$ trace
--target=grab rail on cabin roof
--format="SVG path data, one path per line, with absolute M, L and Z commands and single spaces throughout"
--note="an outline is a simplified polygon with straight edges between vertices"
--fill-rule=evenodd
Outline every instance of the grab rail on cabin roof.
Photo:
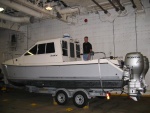
M 106 54 L 103 52 L 93 52 L 93 50 L 90 54 L 93 56 L 95 54 L 99 54 L 100 53 L 104 55 L 103 59 L 104 58 L 106 58 Z M 83 55 L 83 53 L 79 54 L 82 55 Z

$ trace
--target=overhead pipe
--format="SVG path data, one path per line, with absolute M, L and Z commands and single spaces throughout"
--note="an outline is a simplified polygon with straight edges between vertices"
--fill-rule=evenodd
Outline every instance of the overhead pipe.
M 1 13 L 0 12 L 0 17 L 1 19 L 13 22 L 20 23 L 30 23 L 28 22 L 33 23 L 33 18 L 31 17 L 32 18 L 28 17 L 14 17 Z
M 136 8 L 136 6 L 133 0 L 130 0 L 133 6 L 131 7 Z
M 61 0 L 60 2 L 62 3 L 64 7 L 68 7 L 68 6 L 65 2 Z
M 77 12 L 80 10 L 77 8 L 65 8 L 60 10 L 59 8 L 58 10 L 60 14 L 67 14 Z
M 111 0 L 108 0 L 110 4 L 114 7 L 117 12 L 119 11 L 119 8 L 116 6 L 115 5 Z
M 47 16 L 42 13 L 40 13 L 29 8 L 22 5 L 20 5 L 11 0 L 0 0 L 0 3 L 4 5 L 12 8 L 18 11 L 20 11 L 35 17 L 40 18 L 44 18 L 42 17 Z
M 137 12 L 143 12 L 144 11 L 143 6 L 141 2 L 141 0 L 133 0 L 135 5 L 136 5 L 136 8 Z M 131 2 L 132 2 L 132 1 L 131 0 Z
M 27 0 L 15 0 L 16 3 L 21 4 L 26 7 L 30 9 L 31 10 L 33 10 L 41 13 L 39 14 L 43 14 L 45 17 L 45 15 L 50 17 L 55 18 L 61 21 L 69 23 L 66 21 L 68 20 L 66 20 L 62 18 L 58 18 L 56 17 L 57 15 L 57 11 L 55 16 L 52 11 L 48 11 L 43 8 L 38 7 L 38 6 L 26 1 Z M 78 11 L 78 8 L 72 8 L 74 9 L 69 8 L 65 8 L 63 9 L 59 10 L 61 9 L 58 10 L 60 14 L 66 14 L 76 12 Z
M 125 7 L 121 5 L 122 4 L 118 1 L 120 0 L 115 0 L 120 8 L 121 11 L 124 11 L 125 9 Z
M 109 12 L 102 7 L 99 3 L 94 0 L 92 0 L 97 6 L 103 10 L 105 14 L 109 14 Z
M 54 18 L 54 15 L 50 14 L 52 13 L 48 11 L 43 8 L 37 6 L 37 4 L 35 4 L 28 2 L 25 0 L 15 0 L 15 2 L 22 5 L 27 7 L 28 8 L 32 9 L 38 12 L 42 13 L 46 15 L 53 16 Z
M 50 16 L 54 16 L 51 14 L 52 13 L 48 11 L 39 7 L 38 6 L 24 0 L 15 0 L 16 2 L 30 8 L 42 13 L 46 14 Z M 73 13 L 78 11 L 78 8 L 73 8 L 73 9 L 68 7 L 67 9 L 67 7 L 65 8 L 60 10 L 59 8 L 58 10 L 60 14 L 64 14 Z M 60 2 L 62 2 L 61 0 Z M 64 5 L 64 4 L 63 3 L 63 5 Z

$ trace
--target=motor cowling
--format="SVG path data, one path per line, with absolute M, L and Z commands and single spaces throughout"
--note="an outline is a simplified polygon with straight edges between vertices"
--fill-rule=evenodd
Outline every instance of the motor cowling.
M 144 67 L 143 71 L 141 75 L 144 79 L 147 72 L 148 72 L 149 66 L 149 61 L 147 57 L 146 56 L 142 57 L 144 58 Z
M 145 89 L 147 86 L 148 86 L 145 81 L 145 77 L 148 71 L 149 67 L 149 61 L 147 57 L 146 56 L 142 57 L 144 58 L 144 68 L 142 73 L 141 74 L 141 78 L 140 76 L 142 84 Z
M 143 55 L 141 53 L 137 52 L 132 52 L 134 53 L 128 53 L 125 58 L 125 63 L 126 67 L 130 68 L 132 72 L 131 71 L 131 75 L 130 79 L 140 80 L 140 76 L 143 71 L 144 66 L 144 62 Z

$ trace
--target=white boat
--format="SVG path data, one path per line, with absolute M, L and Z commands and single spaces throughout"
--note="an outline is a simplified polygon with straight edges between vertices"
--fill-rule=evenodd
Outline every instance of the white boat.
M 122 89 L 125 85 L 129 85 L 128 86 L 129 95 L 135 100 L 138 95 L 145 91 L 146 85 L 144 79 L 146 72 L 142 75 L 141 73 L 144 71 L 149 71 L 139 67 L 141 71 L 136 73 L 135 70 L 132 74 L 133 78 L 131 78 L 131 66 L 133 71 L 134 70 L 135 61 L 140 60 L 139 64 L 136 68 L 140 65 L 144 67 L 144 62 L 142 54 L 138 53 L 133 53 L 127 54 L 126 58 L 125 63 L 126 64 L 124 69 L 121 68 L 120 61 L 116 59 L 107 59 L 105 58 L 93 59 L 86 61 L 82 60 L 82 57 L 80 51 L 80 43 L 76 39 L 68 38 L 60 38 L 58 39 L 54 39 L 42 41 L 38 42 L 34 45 L 20 57 L 16 58 L 6 61 L 2 64 L 4 73 L 8 81 L 12 84 L 18 86 L 32 86 L 40 88 L 45 88 L 43 87 L 58 89 L 62 88 L 66 90 L 75 89 L 86 89 L 86 91 L 90 89 L 94 89 L 108 92 L 113 90 L 122 91 Z M 142 79 L 143 81 L 139 80 Z M 146 63 L 147 65 L 147 60 Z M 96 90 L 91 90 L 94 91 Z
M 80 47 L 79 43 L 75 40 L 71 39 L 55 39 L 51 40 L 41 41 L 38 42 L 20 57 L 9 60 L 3 63 L 5 67 L 7 74 L 7 78 L 9 82 L 15 85 L 30 85 L 40 87 L 55 87 L 76 88 L 80 87 L 85 88 L 100 88 L 100 77 L 102 81 L 103 79 L 103 87 L 110 88 L 118 88 L 122 87 L 122 84 L 123 70 L 121 69 L 117 66 L 112 63 L 113 62 L 117 62 L 115 63 L 119 65 L 117 60 L 113 60 L 101 59 L 97 59 L 93 60 L 85 61 L 82 60 L 80 54 Z

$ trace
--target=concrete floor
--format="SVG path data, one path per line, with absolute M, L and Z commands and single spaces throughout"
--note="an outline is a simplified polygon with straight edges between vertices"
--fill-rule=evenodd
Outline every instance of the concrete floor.
M 112 96 L 110 100 L 96 98 L 91 100 L 90 103 L 89 108 L 78 108 L 73 105 L 72 101 L 70 101 L 67 105 L 63 106 L 55 105 L 53 104 L 53 100 L 51 96 L 52 95 L 44 94 L 39 94 L 31 93 L 21 90 L 17 89 L 10 89 L 9 92 L 0 94 L 0 113 L 64 113 L 68 112 L 73 113 L 92 113 L 90 112 L 99 113 L 150 113 L 150 98 L 146 97 L 142 97 L 140 101 L 136 102 L 130 99 L 125 96 Z

